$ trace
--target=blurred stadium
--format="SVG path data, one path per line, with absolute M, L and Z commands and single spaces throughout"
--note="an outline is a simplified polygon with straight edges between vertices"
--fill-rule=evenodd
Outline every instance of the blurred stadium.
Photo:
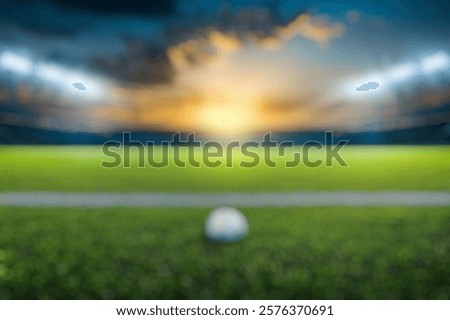
M 450 46 L 449 1 L 378 1 L 376 5 L 355 1 L 318 3 L 286 0 L 166 1 L 4 0 L 0 20 L 0 299 L 450 299 Z M 178 167 L 171 158 L 166 168 L 138 167 L 139 151 L 133 148 L 130 167 L 103 168 L 102 143 L 122 139 L 123 132 L 131 132 L 136 143 L 169 141 L 175 132 L 194 133 L 204 141 L 254 141 L 270 131 L 277 142 L 292 141 L 298 151 L 306 141 L 324 142 L 324 131 L 333 131 L 336 138 L 349 141 L 340 154 L 348 166 L 293 167 L 269 167 L 262 161 L 252 168 L 242 168 L 238 162 L 246 156 L 236 150 L 232 167 Z M 203 230 L 206 217 L 213 208 L 201 201 L 209 195 L 223 196 L 227 205 L 236 206 L 247 217 L 251 233 L 242 241 L 221 245 L 205 238 Z M 357 200 L 295 205 L 273 201 L 266 206 L 234 204 L 230 195 L 246 198 L 252 195 L 296 195 L 353 195 Z M 97 205 L 104 196 L 124 197 L 165 195 L 173 198 L 173 203 L 186 196 L 190 205 L 153 204 Z M 380 192 L 387 196 L 375 204 L 368 199 Z M 323 160 L 326 154 L 319 149 L 313 156 Z M 43 204 L 33 202 L 36 197 L 46 198 Z M 401 194 L 411 202 L 395 201 Z M 164 148 L 155 147 L 158 156 Z M 196 152 L 197 160 L 206 155 Z

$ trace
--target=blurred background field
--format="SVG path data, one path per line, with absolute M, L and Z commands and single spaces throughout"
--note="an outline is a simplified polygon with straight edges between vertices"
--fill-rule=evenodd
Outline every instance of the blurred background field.
M 316 168 L 309 168 L 302 164 L 294 168 L 284 168 L 284 160 L 293 160 L 289 153 L 300 151 L 300 147 L 289 151 L 286 157 L 279 156 L 274 152 L 273 159 L 278 160 L 277 168 L 270 168 L 263 162 L 263 150 L 259 152 L 261 160 L 255 168 L 244 168 L 239 165 L 239 161 L 251 161 L 236 150 L 233 157 L 233 167 L 208 168 L 204 165 L 200 168 L 193 167 L 188 164 L 184 169 L 173 164 L 173 158 L 169 158 L 169 166 L 165 168 L 153 168 L 148 165 L 144 168 L 138 168 L 138 150 L 131 149 L 131 168 L 101 168 L 102 161 L 113 161 L 101 153 L 101 146 L 59 146 L 9 147 L 4 145 L 0 150 L 0 165 L 1 191 L 105 191 L 128 192 L 138 191 L 173 192 L 200 191 L 204 192 L 223 191 L 254 191 L 339 190 L 450 190 L 450 184 L 450 148 L 446 146 L 345 146 L 339 153 L 349 167 L 340 167 L 334 159 L 333 166 L 328 167 L 324 164 Z M 310 160 L 325 160 L 325 152 L 312 150 Z M 187 162 L 187 151 L 180 157 Z M 200 151 L 195 155 L 198 160 L 203 156 Z M 219 158 L 225 163 L 225 158 Z

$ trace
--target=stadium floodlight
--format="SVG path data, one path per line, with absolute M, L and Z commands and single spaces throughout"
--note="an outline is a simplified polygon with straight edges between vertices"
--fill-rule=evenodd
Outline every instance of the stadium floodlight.
M 432 55 L 425 57 L 417 63 L 411 62 L 400 64 L 381 71 L 372 73 L 358 79 L 354 79 L 345 83 L 343 90 L 345 98 L 358 98 L 375 98 L 376 96 L 381 97 L 380 93 L 381 89 L 386 90 L 395 89 L 395 86 L 402 82 L 410 81 L 412 78 L 422 76 L 424 81 L 428 76 L 438 72 L 446 71 L 450 66 L 450 56 L 445 52 L 441 51 Z M 367 84 L 377 84 L 376 89 L 371 87 L 367 90 L 363 90 Z
M 106 80 L 96 76 L 90 74 L 86 72 L 74 70 L 66 70 L 65 79 L 61 83 L 65 90 L 72 95 L 74 95 L 90 99 L 100 99 L 105 96 L 105 93 L 107 90 Z M 81 91 L 72 89 L 74 83 L 81 83 L 87 90 Z
M 35 70 L 35 75 L 37 79 L 45 81 L 53 86 L 65 91 L 66 93 L 77 94 L 82 94 L 82 96 L 92 98 L 100 98 L 105 91 L 101 81 L 95 76 L 80 71 L 72 70 L 66 68 L 55 64 L 45 63 L 37 63 Z M 82 83 L 87 89 L 85 92 L 81 93 L 72 89 L 74 83 Z
M 57 83 L 65 80 L 65 73 L 62 68 L 54 64 L 42 63 L 37 63 L 35 69 L 35 75 L 38 79 L 43 80 L 54 83 Z
M 41 62 L 34 62 L 30 57 L 10 51 L 4 51 L 0 56 L 0 70 L 3 69 L 13 73 L 27 76 L 32 80 L 48 86 L 55 90 L 63 94 L 83 99 L 100 99 L 105 96 L 105 92 L 107 87 L 107 83 L 106 79 L 101 79 L 97 76 L 83 71 L 71 69 L 64 66 L 53 63 Z M 82 83 L 86 89 L 82 92 L 73 88 L 73 83 Z
M 399 81 L 403 81 L 411 78 L 418 74 L 418 68 L 416 64 L 411 63 L 407 63 L 401 65 L 395 66 L 392 68 L 387 72 L 389 79 L 396 82 Z
M 426 73 L 426 74 L 440 71 L 444 71 L 446 69 L 450 67 L 450 58 L 446 52 L 439 52 L 435 54 L 424 58 L 423 58 L 420 63 L 421 68 L 422 72 Z
M 381 97 L 384 90 L 385 86 L 388 81 L 387 77 L 383 73 L 379 72 L 373 72 L 366 76 L 348 81 L 344 83 L 343 88 L 341 88 L 344 97 L 352 99 L 358 99 L 370 97 L 372 98 Z
M 10 51 L 5 51 L 0 54 L 0 69 L 4 69 L 4 70 L 24 75 L 27 75 L 31 73 L 33 69 L 33 63 L 28 57 L 20 55 Z

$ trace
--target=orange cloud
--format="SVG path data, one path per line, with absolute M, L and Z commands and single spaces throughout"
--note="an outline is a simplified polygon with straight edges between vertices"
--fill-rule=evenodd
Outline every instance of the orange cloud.
M 205 63 L 219 56 L 235 52 L 247 45 L 254 44 L 266 49 L 278 49 L 282 47 L 284 43 L 298 36 L 315 42 L 322 47 L 326 46 L 330 40 L 341 37 L 345 31 L 345 27 L 339 23 L 331 23 L 324 17 L 313 17 L 309 14 L 304 13 L 299 15 L 291 22 L 285 26 L 273 26 L 271 32 L 265 35 L 257 31 L 253 30 L 242 31 L 240 29 L 232 31 L 222 31 L 213 28 L 181 43 L 170 47 L 167 51 L 171 63 L 179 69 L 194 64 Z
M 293 21 L 285 27 L 278 27 L 275 32 L 276 36 L 282 41 L 285 42 L 297 36 L 300 36 L 316 42 L 322 46 L 327 44 L 332 39 L 341 37 L 345 31 L 345 27 L 339 23 L 330 24 L 325 17 L 314 18 L 308 14 L 301 14 Z

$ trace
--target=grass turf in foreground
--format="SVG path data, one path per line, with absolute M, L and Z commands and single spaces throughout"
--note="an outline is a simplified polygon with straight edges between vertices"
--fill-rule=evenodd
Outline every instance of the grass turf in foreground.
M 250 236 L 239 243 L 221 245 L 210 242 L 203 237 L 203 225 L 208 209 L 107 209 L 101 210 L 0 208 L 0 299 L 95 299 L 106 298 L 129 299 L 200 299 L 215 298 L 228 299 L 243 298 L 266 299 L 450 299 L 450 215 L 447 208 L 313 208 L 243 209 L 250 222 Z

